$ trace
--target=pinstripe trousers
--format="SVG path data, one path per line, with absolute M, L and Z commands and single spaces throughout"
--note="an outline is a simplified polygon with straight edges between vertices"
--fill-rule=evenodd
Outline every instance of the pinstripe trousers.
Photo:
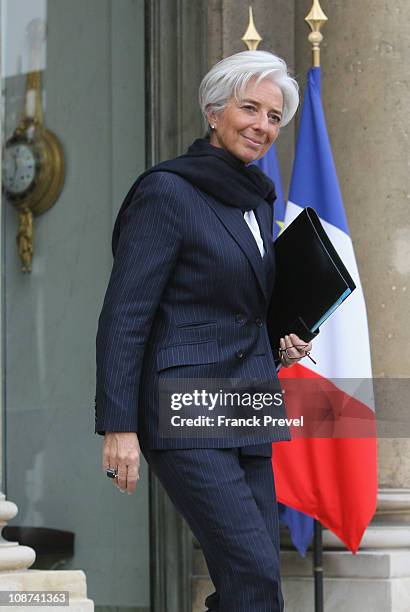
M 283 610 L 283 599 L 280 585 L 279 526 L 273 473 L 270 457 L 242 454 L 240 447 L 221 449 L 142 450 L 148 463 L 163 485 L 167 493 L 188 524 L 201 545 L 216 592 L 206 597 L 207 612 L 279 612 Z

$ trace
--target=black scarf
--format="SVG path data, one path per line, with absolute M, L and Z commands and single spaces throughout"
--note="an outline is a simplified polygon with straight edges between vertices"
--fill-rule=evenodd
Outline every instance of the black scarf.
M 174 159 L 162 162 L 143 173 L 132 187 L 122 205 L 114 227 L 112 246 L 114 254 L 120 231 L 120 218 L 122 213 L 129 205 L 136 187 L 145 176 L 156 171 L 167 171 L 177 174 L 210 195 L 227 205 L 239 208 L 244 212 L 257 208 L 265 199 L 270 205 L 275 201 L 276 196 L 273 182 L 255 165 L 247 165 L 223 148 L 215 147 L 205 138 L 201 138 L 194 141 L 186 153 Z

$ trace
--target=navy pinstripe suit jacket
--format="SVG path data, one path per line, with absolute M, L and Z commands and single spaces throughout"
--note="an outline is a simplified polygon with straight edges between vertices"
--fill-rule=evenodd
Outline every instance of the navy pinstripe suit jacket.
M 149 448 L 190 448 L 247 446 L 250 451 L 269 447 L 272 441 L 289 439 L 289 430 L 283 427 L 243 434 L 233 433 L 222 439 L 163 438 L 159 431 L 158 385 L 161 378 L 231 378 L 253 380 L 277 379 L 275 363 L 270 346 L 266 323 L 266 314 L 273 287 L 275 268 L 272 236 L 272 207 L 264 200 L 255 211 L 265 248 L 265 255 L 262 259 L 255 240 L 239 208 L 227 206 L 174 173 L 158 171 L 149 174 L 141 180 L 121 218 L 121 228 L 110 279 L 99 320 L 97 339 L 97 376 L 95 418 L 95 431 L 102 434 L 106 431 L 134 431 Z M 275 417 L 285 417 L 284 408 L 272 408 Z

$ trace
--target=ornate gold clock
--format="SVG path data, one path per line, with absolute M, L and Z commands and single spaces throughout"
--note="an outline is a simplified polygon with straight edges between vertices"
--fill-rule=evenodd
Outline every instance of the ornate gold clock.
M 33 215 L 37 216 L 48 210 L 57 200 L 64 184 L 64 157 L 62 148 L 55 134 L 44 127 L 41 99 L 41 74 L 39 69 L 27 74 L 25 96 L 25 107 L 21 119 L 12 136 L 5 144 L 3 164 L 3 190 L 6 197 L 19 212 L 19 227 L 17 240 L 23 272 L 31 272 L 33 251 Z M 33 23 L 30 32 L 34 57 L 38 54 L 39 43 L 44 33 L 41 29 L 43 24 Z

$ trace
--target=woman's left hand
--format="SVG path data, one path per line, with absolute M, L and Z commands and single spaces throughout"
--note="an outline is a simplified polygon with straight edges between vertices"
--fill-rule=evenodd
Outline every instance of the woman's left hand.
M 290 367 L 298 362 L 310 352 L 312 348 L 312 342 L 307 343 L 301 339 L 294 333 L 291 333 L 280 339 L 280 348 L 279 353 L 283 367 Z

